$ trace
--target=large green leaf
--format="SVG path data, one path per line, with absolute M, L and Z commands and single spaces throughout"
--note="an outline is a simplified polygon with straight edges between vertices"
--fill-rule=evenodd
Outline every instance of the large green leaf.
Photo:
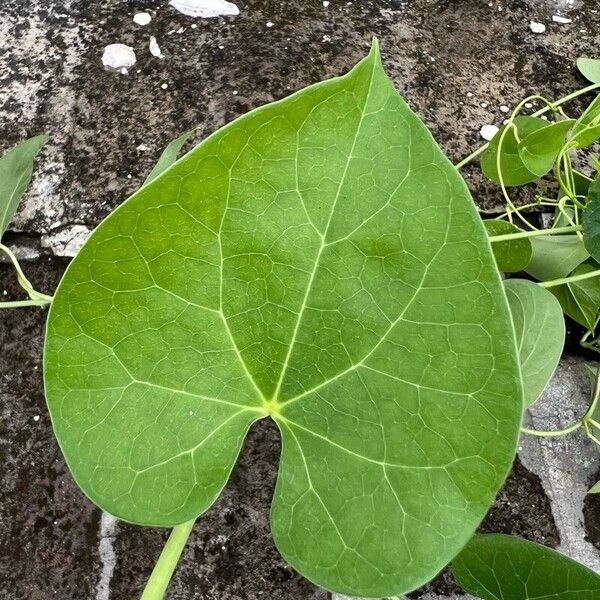
M 511 536 L 498 534 L 476 535 L 453 563 L 453 573 L 458 583 L 464 590 L 485 600 L 600 600 L 600 576 L 581 564 L 551 549 L 523 539 Z
M 531 260 L 525 271 L 542 282 L 565 277 L 590 256 L 579 236 L 574 235 L 547 235 L 531 238 L 533 252 Z
M 483 155 L 481 161 L 481 166 L 484 174 L 493 181 L 500 183 L 500 175 L 498 171 L 498 155 L 500 147 L 500 141 L 502 138 L 502 145 L 499 158 L 500 168 L 503 183 L 507 186 L 519 186 L 534 181 L 540 177 L 531 171 L 525 166 L 519 152 L 519 140 L 534 132 L 548 127 L 549 123 L 541 118 L 526 116 L 520 116 L 515 118 L 510 128 L 504 133 L 506 126 L 502 127 L 490 142 L 489 147 Z M 518 139 L 515 134 L 515 129 L 518 135 Z
M 504 283 L 515 328 L 523 381 L 524 401 L 526 408 L 534 403 L 542 393 L 555 370 L 561 356 L 565 339 L 565 324 L 560 303 L 548 290 L 530 281 L 518 279 L 508 279 Z
M 592 277 L 549 288 L 552 293 L 556 296 L 560 303 L 564 313 L 588 329 L 593 330 L 600 310 L 600 277 Z M 600 268 L 596 262 L 590 259 L 580 265 L 572 271 L 571 275 L 575 276 L 589 273 L 597 270 Z
M 500 271 L 511 273 L 523 271 L 530 262 L 532 255 L 532 245 L 530 239 L 526 238 L 496 242 L 492 242 L 492 248 L 497 265 Z M 485 220 L 484 224 L 489 235 L 493 236 L 516 233 L 522 231 L 510 222 L 499 219 L 492 219 L 490 220 Z
M 592 181 L 589 187 L 586 206 L 583 212 L 582 219 L 583 236 L 585 246 L 590 255 L 598 262 L 600 262 L 600 175 Z
M 271 415 L 281 429 L 283 449 L 271 517 L 275 543 L 287 561 L 311 580 L 326 588 L 353 595 L 382 597 L 416 588 L 436 574 L 467 541 L 489 507 L 513 460 L 522 408 L 521 378 L 508 306 L 483 227 L 464 182 L 384 74 L 377 47 L 346 76 L 322 83 L 252 112 L 219 131 L 124 203 L 98 227 L 64 275 L 51 306 L 45 352 L 46 392 L 56 434 L 77 482 L 94 502 L 119 517 L 141 524 L 174 525 L 198 516 L 214 502 L 226 482 L 247 431 L 254 421 Z
M 0 158 L 0 239 L 6 230 L 16 211 L 20 200 L 30 181 L 33 170 L 34 159 L 48 140 L 48 136 L 42 135 L 31 138 L 19 143 Z
M 539 177 L 546 175 L 552 168 L 561 150 L 566 142 L 566 136 L 568 132 L 573 126 L 575 122 L 573 119 L 566 119 L 535 130 L 524 137 L 518 144 L 518 150 L 520 158 L 527 169 L 534 174 Z
M 583 57 L 577 58 L 577 66 L 579 70 L 584 76 L 585 78 L 594 83 L 600 83 L 600 59 L 595 59 Z

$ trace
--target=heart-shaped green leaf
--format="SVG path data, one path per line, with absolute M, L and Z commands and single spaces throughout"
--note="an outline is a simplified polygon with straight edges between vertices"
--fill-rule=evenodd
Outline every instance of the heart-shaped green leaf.
M 594 59 L 583 57 L 577 58 L 577 66 L 579 70 L 585 78 L 594 83 L 600 83 L 600 59 Z
M 600 310 L 600 276 L 588 278 L 549 288 L 559 301 L 564 313 L 588 329 L 593 330 Z M 572 271 L 571 276 L 583 275 L 598 270 L 599 266 L 596 262 L 590 259 L 580 265 Z
M 476 535 L 453 563 L 453 573 L 460 586 L 467 592 L 486 600 L 600 600 L 600 576 L 581 564 L 551 549 L 523 539 L 511 536 L 498 534 Z
M 500 271 L 509 273 L 524 271 L 531 259 L 532 255 L 532 245 L 530 239 L 526 238 L 512 240 L 502 241 L 492 243 L 492 248 L 497 265 Z M 483 221 L 489 235 L 493 236 L 516 233 L 522 231 L 511 223 L 500 219 L 491 219 Z
M 555 296 L 543 287 L 528 280 L 516 279 L 504 280 L 505 287 L 514 324 L 523 380 L 524 400 L 525 407 L 530 406 L 539 398 L 553 374 L 561 356 L 565 339 L 565 325 L 561 306 Z
M 561 150 L 565 144 L 567 134 L 576 121 L 572 119 L 562 120 L 536 130 L 522 138 L 518 145 L 518 150 L 520 158 L 527 169 L 539 177 L 546 175 L 552 168 Z
M 587 198 L 587 203 L 582 215 L 582 221 L 583 235 L 585 247 L 591 256 L 598 262 L 600 262 L 600 176 L 597 176 L 589 186 Z
M 494 182 L 502 183 L 498 171 L 498 155 L 501 139 L 502 145 L 499 160 L 502 179 L 505 186 L 518 186 L 534 181 L 540 177 L 531 171 L 525 166 L 519 152 L 519 140 L 538 130 L 548 127 L 549 123 L 541 118 L 526 116 L 519 116 L 514 119 L 513 123 L 505 133 L 506 126 L 502 127 L 490 142 L 489 147 L 483 155 L 481 161 L 482 172 Z M 515 134 L 515 128 L 518 134 L 518 140 Z
M 40 135 L 19 143 L 0 158 L 0 239 L 6 230 L 16 211 L 20 200 L 30 181 L 33 171 L 34 159 L 48 140 L 48 136 Z
M 548 281 L 565 277 L 590 256 L 584 245 L 583 241 L 576 235 L 547 235 L 531 238 L 533 253 L 531 260 L 525 271 L 540 281 Z
M 410 591 L 433 577 L 464 545 L 488 509 L 512 462 L 520 423 L 522 394 L 515 340 L 507 302 L 482 224 L 463 180 L 385 76 L 377 47 L 346 76 L 312 86 L 286 99 L 255 110 L 217 132 L 129 199 L 99 226 L 68 269 L 51 304 L 45 352 L 45 389 L 57 437 L 77 482 L 94 502 L 121 518 L 141 524 L 172 525 L 197 517 L 214 502 L 227 480 L 249 426 L 257 419 L 272 416 L 282 432 L 283 450 L 271 517 L 274 540 L 287 562 L 320 586 L 351 595 L 380 597 Z

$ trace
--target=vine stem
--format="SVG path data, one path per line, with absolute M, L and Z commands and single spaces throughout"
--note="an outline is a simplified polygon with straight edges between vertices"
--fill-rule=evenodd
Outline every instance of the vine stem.
M 168 586 L 187 541 L 195 523 L 195 519 L 174 527 L 161 553 L 144 590 L 140 600 L 162 600 L 166 592 Z
M 539 236 L 543 236 L 580 231 L 582 228 L 578 224 L 573 226 L 557 227 L 558 228 L 536 230 L 509 234 L 505 234 L 494 236 L 489 236 L 490 243 L 514 240 Z
M 36 306 L 45 306 L 52 302 L 51 300 L 39 299 L 29 299 L 31 300 L 11 301 L 0 301 L 0 309 L 7 308 L 14 308 Z
M 596 83 L 569 94 L 533 113 L 531 116 L 535 117 L 540 116 L 552 110 L 556 109 L 563 104 L 572 100 L 583 94 L 593 91 L 600 88 L 600 83 Z M 489 142 L 488 142 L 477 149 L 454 166 L 458 169 L 460 169 L 469 163 L 474 159 L 485 151 L 489 146 Z
M 530 435 L 538 436 L 543 437 L 555 437 L 567 435 L 575 431 L 580 428 L 583 424 L 583 420 L 580 420 L 568 427 L 563 429 L 553 430 L 547 430 L 549 431 L 531 429 L 526 427 L 521 427 L 521 432 Z
M 586 273 L 582 274 L 554 280 L 542 282 L 538 282 L 538 285 L 545 288 L 553 287 L 574 282 L 600 276 L 600 270 L 596 270 Z
M 0 250 L 9 258 L 17 272 L 17 278 L 21 286 L 28 294 L 31 300 L 37 300 L 44 301 L 43 304 L 48 304 L 52 302 L 52 297 L 35 290 L 23 272 L 17 259 L 13 252 L 8 247 L 1 243 L 0 244 Z M 27 307 L 27 304 L 23 305 Z

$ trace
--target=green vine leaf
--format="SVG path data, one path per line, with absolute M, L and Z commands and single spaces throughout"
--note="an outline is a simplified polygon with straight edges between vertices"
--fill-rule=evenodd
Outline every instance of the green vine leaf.
M 600 94 L 592 102 L 578 119 L 573 127 L 572 136 L 578 147 L 584 147 L 588 146 L 598 139 L 598 126 L 600 126 Z
M 566 141 L 567 134 L 573 126 L 576 121 L 572 119 L 565 120 L 556 122 L 542 128 L 538 129 L 527 135 L 519 142 L 518 147 L 519 156 L 527 169 L 538 177 L 542 177 L 551 171 L 558 156 Z
M 22 196 L 31 180 L 35 158 L 49 138 L 46 134 L 23 140 L 0 158 L 0 238 L 1 238 L 15 214 Z
M 582 225 L 584 242 L 586 249 L 593 258 L 600 263 L 600 176 L 593 180 L 588 189 L 587 202 L 582 214 Z
M 549 288 L 559 301 L 564 313 L 583 326 L 590 330 L 594 330 L 600 307 L 600 278 L 596 277 L 571 282 L 562 285 Z M 599 264 L 590 259 L 580 265 L 572 271 L 571 275 L 576 276 L 592 272 L 600 269 Z
M 147 184 L 161 174 L 176 162 L 180 153 L 182 148 L 189 139 L 193 133 L 193 130 L 182 134 L 170 142 L 161 154 L 156 164 L 148 175 L 144 183 Z
M 556 368 L 560 359 L 564 345 L 566 332 L 562 308 L 556 297 L 546 289 L 531 281 L 519 279 L 504 280 L 505 288 L 514 324 L 523 380 L 524 404 L 526 408 L 534 403 L 544 391 Z
M 525 270 L 531 260 L 533 251 L 530 239 L 526 238 L 504 241 L 492 243 L 492 248 L 497 265 L 499 270 L 508 273 L 513 273 Z M 516 233 L 522 231 L 510 222 L 499 219 L 491 219 L 483 221 L 489 236 L 493 236 Z
M 505 186 L 519 186 L 534 181 L 539 178 L 536 174 L 529 170 L 524 163 L 519 153 L 519 141 L 534 132 L 548 127 L 549 123 L 541 118 L 526 116 L 518 116 L 513 120 L 513 124 L 506 132 L 502 140 L 502 151 L 500 155 L 500 168 L 502 175 L 502 180 Z M 483 155 L 481 161 L 481 165 L 484 175 L 496 183 L 501 183 L 497 162 L 500 140 L 507 126 L 503 126 L 496 134 L 490 142 L 489 147 Z M 515 128 L 518 135 L 518 140 L 515 134 Z
M 498 534 L 476 535 L 452 564 L 453 573 L 460 586 L 467 592 L 486 600 L 537 600 L 553 598 L 563 600 L 600 600 L 600 576 L 583 565 L 551 549 L 523 539 L 511 536 Z
M 405 593 L 431 579 L 466 543 L 491 504 L 513 461 L 521 416 L 522 389 L 510 312 L 483 226 L 463 180 L 387 79 L 375 43 L 371 53 L 346 76 L 321 83 L 247 114 L 215 133 L 123 204 L 98 227 L 67 270 L 51 305 L 45 351 L 45 390 L 56 434 L 76 481 L 93 501 L 113 515 L 135 523 L 168 526 L 192 520 L 211 506 L 225 485 L 249 427 L 256 419 L 272 416 L 281 431 L 283 448 L 271 515 L 274 541 L 287 562 L 319 586 L 350 595 L 380 597 Z
M 526 269 L 527 273 L 541 281 L 548 281 L 565 277 L 590 256 L 582 240 L 576 235 L 555 235 L 539 236 L 531 239 L 533 254 L 530 262 Z
M 600 83 L 600 59 L 594 59 L 583 57 L 577 58 L 577 66 L 579 70 L 585 78 L 594 83 Z

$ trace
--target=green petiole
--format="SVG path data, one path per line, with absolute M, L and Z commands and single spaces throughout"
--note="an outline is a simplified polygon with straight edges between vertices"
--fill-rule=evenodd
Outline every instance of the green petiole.
M 581 225 L 575 225 L 573 226 L 568 226 L 549 229 L 535 230 L 526 232 L 522 232 L 492 236 L 488 236 L 491 243 L 515 240 L 540 236 L 552 235 L 566 233 L 576 232 L 581 230 Z

